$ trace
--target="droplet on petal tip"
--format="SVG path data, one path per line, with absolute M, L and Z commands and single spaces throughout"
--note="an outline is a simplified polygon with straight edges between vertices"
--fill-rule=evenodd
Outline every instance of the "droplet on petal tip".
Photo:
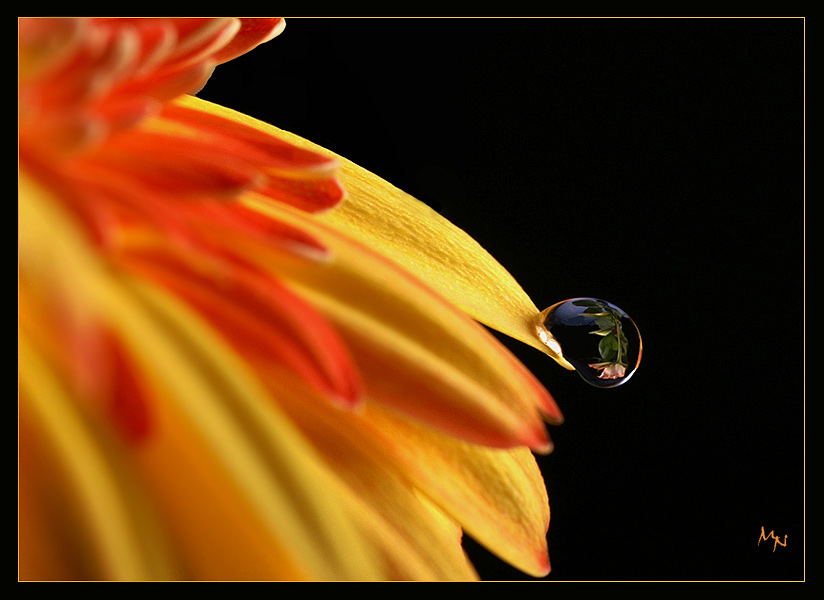
M 553 352 L 555 360 L 567 369 L 574 370 L 590 385 L 600 388 L 614 388 L 628 381 L 638 368 L 642 354 L 642 340 L 637 326 L 627 313 L 613 304 L 602 299 L 581 297 L 556 303 L 540 313 L 537 326 L 538 337 Z

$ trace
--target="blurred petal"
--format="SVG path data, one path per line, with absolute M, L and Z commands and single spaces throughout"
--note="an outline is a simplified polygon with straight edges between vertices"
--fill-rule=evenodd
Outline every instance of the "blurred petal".
M 219 51 L 215 53 L 214 58 L 220 63 L 226 62 L 250 51 L 257 46 L 270 40 L 280 34 L 285 26 L 285 20 L 281 18 L 240 18 L 240 28 L 232 40 Z
M 241 493 L 239 500 L 275 546 L 287 542 L 298 564 L 314 577 L 322 579 L 379 579 L 360 536 L 339 505 L 327 503 L 317 490 L 337 490 L 338 483 L 251 376 L 246 365 L 190 311 L 167 294 L 143 282 L 121 277 L 104 269 L 58 209 L 58 205 L 46 202 L 47 194 L 21 174 L 20 181 L 20 259 L 26 270 L 46 275 L 45 280 L 60 280 L 70 272 L 74 289 L 81 289 L 90 307 L 122 337 L 152 382 L 162 387 L 197 435 L 213 470 L 231 488 Z
M 360 400 L 360 384 L 346 349 L 337 335 L 321 315 L 274 279 L 241 263 L 229 263 L 208 272 L 200 271 L 159 245 L 154 247 L 144 247 L 128 253 L 121 259 L 129 265 L 129 270 L 157 283 L 175 294 L 196 310 L 235 347 L 238 354 L 261 370 L 292 370 L 330 399 L 348 407 L 356 406 Z
M 371 533 L 367 538 L 385 562 L 391 579 L 449 581 L 474 579 L 478 576 L 464 554 L 460 541 L 461 531 L 457 523 L 448 518 L 422 495 L 381 441 L 366 424 L 369 420 L 368 414 L 357 412 L 331 412 L 324 407 L 324 402 L 299 385 L 291 386 L 280 378 L 273 392 L 283 404 L 286 412 L 319 453 L 357 497 L 360 510 L 353 513 L 361 529 Z
M 373 410 L 368 419 L 368 434 L 385 444 L 399 468 L 412 482 L 454 519 L 470 535 L 492 552 L 522 571 L 535 577 L 543 577 L 549 573 L 546 535 L 549 523 L 548 501 L 544 482 L 534 457 L 526 448 L 495 449 L 452 438 L 391 415 L 388 411 Z
M 206 448 L 214 457 L 212 471 L 227 477 L 229 485 L 239 488 L 242 500 L 266 533 L 274 538 L 275 545 L 288 545 L 298 565 L 314 579 L 332 580 L 369 579 L 380 578 L 359 534 L 341 506 L 329 503 L 317 490 L 324 490 L 332 497 L 338 496 L 337 478 L 321 464 L 311 449 L 250 375 L 247 367 L 183 305 L 163 292 L 136 281 L 129 284 L 150 313 L 156 314 L 163 327 L 163 336 L 179 337 L 181 349 L 170 348 L 164 353 L 165 340 L 154 340 L 153 331 L 132 314 L 124 324 L 124 333 L 155 376 L 168 372 L 163 381 L 188 421 L 208 442 Z
M 128 580 L 167 579 L 175 573 L 168 569 L 172 562 L 164 558 L 169 552 L 158 533 L 157 523 L 149 521 L 143 501 L 113 449 L 80 412 L 78 405 L 31 344 L 25 332 L 21 330 L 18 337 L 18 358 L 21 392 L 28 402 L 21 403 L 20 420 L 20 515 L 21 554 L 31 559 L 22 561 L 21 579 L 99 579 Z M 53 528 L 47 538 L 41 527 Z M 59 496 L 54 493 L 55 488 L 63 491 Z M 62 534 L 54 537 L 55 529 Z
M 182 102 L 167 104 L 150 126 L 180 137 L 182 143 L 208 145 L 214 148 L 220 148 L 222 157 L 229 156 L 230 160 L 241 159 L 247 164 L 257 166 L 260 183 L 256 189 L 260 193 L 308 212 L 318 212 L 334 207 L 344 198 L 345 193 L 337 178 L 339 164 L 336 159 L 311 151 L 297 147 L 283 140 L 239 122 L 188 106 Z
M 279 394 L 287 413 L 343 479 L 360 491 L 360 495 L 381 514 L 400 514 L 431 502 L 432 516 L 418 512 L 400 520 L 404 539 L 424 539 L 429 550 L 440 548 L 443 553 L 449 554 L 449 538 L 456 536 L 455 527 L 461 528 L 491 551 L 517 568 L 536 577 L 544 577 L 549 571 L 546 535 L 549 523 L 548 501 L 543 479 L 534 457 L 526 448 L 494 449 L 439 433 L 370 402 L 362 412 L 333 413 L 323 410 L 323 401 L 289 388 L 290 394 Z M 463 577 L 466 573 L 444 571 L 430 575 L 440 577 Z M 409 489 L 415 490 L 415 497 L 409 495 Z

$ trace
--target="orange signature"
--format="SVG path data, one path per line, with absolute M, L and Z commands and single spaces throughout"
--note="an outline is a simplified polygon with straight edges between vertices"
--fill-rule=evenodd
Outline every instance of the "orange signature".
M 785 533 L 783 543 L 779 538 L 775 536 L 774 531 L 770 530 L 769 534 L 765 534 L 764 528 L 762 525 L 760 536 L 758 542 L 759 547 L 761 540 L 766 541 L 773 538 L 774 542 L 773 552 L 775 552 L 776 547 L 779 545 L 786 548 L 787 540 L 787 536 Z

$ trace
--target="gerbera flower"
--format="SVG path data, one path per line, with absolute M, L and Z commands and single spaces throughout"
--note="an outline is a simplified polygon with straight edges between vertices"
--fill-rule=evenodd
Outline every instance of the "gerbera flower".
M 532 453 L 552 449 L 543 421 L 561 422 L 560 410 L 541 385 L 478 321 L 554 355 L 534 334 L 535 306 L 508 273 L 464 233 L 380 178 L 296 136 L 194 97 L 216 66 L 281 33 L 281 19 L 20 19 L 19 24 L 19 542 L 21 579 L 150 580 L 182 579 L 460 580 L 478 577 L 460 546 L 464 531 L 517 568 L 538 577 L 549 571 L 545 536 L 550 518 L 546 490 Z

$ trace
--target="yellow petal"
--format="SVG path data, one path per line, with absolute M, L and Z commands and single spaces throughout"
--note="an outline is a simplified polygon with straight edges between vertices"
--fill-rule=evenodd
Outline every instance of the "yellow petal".
M 158 385 L 151 406 L 151 434 L 131 451 L 135 465 L 163 520 L 168 535 L 174 539 L 179 563 L 185 566 L 178 577 L 186 580 L 249 581 L 305 580 L 317 576 L 295 560 L 288 543 L 273 537 L 244 496 L 243 490 L 233 483 L 233 478 L 217 461 L 208 439 L 201 434 L 175 400 Z
M 78 405 L 31 343 L 25 331 L 21 330 L 18 336 L 18 361 L 21 390 L 20 427 L 21 491 L 35 490 L 21 506 L 20 552 L 27 560 L 21 562 L 21 579 L 46 579 L 149 580 L 170 578 L 174 573 L 167 557 L 168 549 L 157 533 L 157 524 L 146 519 L 147 511 L 139 495 L 131 492 L 135 486 L 110 445 L 81 414 Z M 44 528 L 48 523 L 55 527 L 47 534 Z
M 440 579 L 464 579 L 470 577 L 463 557 L 455 552 L 460 546 L 460 527 L 501 558 L 524 572 L 537 577 L 545 576 L 549 570 L 546 536 L 549 523 L 548 499 L 543 479 L 533 455 L 524 447 L 508 450 L 494 449 L 459 440 L 413 423 L 379 407 L 368 398 L 363 412 L 331 411 L 323 400 L 313 396 L 311 390 L 292 390 L 281 378 L 277 383 L 279 400 L 303 433 L 350 486 L 358 490 L 371 516 L 365 520 L 378 522 L 384 531 L 381 535 L 394 556 L 406 556 L 403 573 L 412 578 L 420 574 L 426 558 L 439 564 L 429 570 L 430 577 Z
M 312 579 L 331 580 L 381 579 L 374 560 L 342 506 L 328 503 L 325 495 L 342 495 L 337 478 L 323 466 L 311 448 L 292 426 L 232 352 L 181 305 L 167 295 L 140 282 L 132 282 L 135 291 L 151 310 L 156 310 L 167 329 L 164 333 L 182 337 L 186 352 L 185 357 L 165 351 L 161 342 L 145 335 L 145 324 L 130 323 L 128 334 L 135 345 L 151 349 L 151 358 L 144 354 L 141 358 L 149 360 L 154 372 L 164 371 L 170 375 L 163 379 L 186 418 L 209 442 L 216 468 L 227 473 L 232 484 L 238 486 L 250 509 L 256 514 L 260 526 L 274 538 L 276 546 L 287 546 L 297 556 L 297 562 Z
M 539 310 L 510 273 L 467 234 L 421 202 L 350 161 L 295 135 L 232 110 L 191 97 L 178 99 L 181 104 L 217 114 L 252 126 L 293 143 L 297 146 L 336 158 L 341 163 L 340 178 L 349 196 L 337 207 L 317 217 L 324 222 L 399 264 L 453 304 L 481 323 L 546 353 L 567 369 L 575 368 L 539 338 L 536 329 Z
M 415 580 L 461 581 L 477 579 L 477 574 L 464 553 L 460 542 L 460 528 L 419 494 L 410 480 L 368 425 L 368 416 L 358 412 L 335 410 L 306 386 L 291 385 L 280 377 L 274 390 L 287 413 L 358 499 L 357 510 L 353 511 L 362 529 L 371 533 L 368 539 L 382 555 L 392 579 Z
M 76 290 L 129 346 L 139 364 L 162 386 L 212 453 L 212 463 L 246 502 L 263 532 L 278 544 L 288 545 L 305 571 L 318 579 L 380 579 L 374 560 L 341 505 L 327 503 L 318 491 L 338 489 L 338 481 L 280 412 L 236 355 L 189 311 L 161 291 L 140 282 L 121 279 L 104 268 L 44 191 L 21 173 L 20 180 L 20 269 L 46 280 L 70 275 Z
M 398 418 L 373 406 L 366 421 L 368 435 L 381 441 L 401 471 L 437 505 L 453 518 L 472 537 L 506 562 L 534 577 L 544 577 L 549 571 L 546 535 L 549 524 L 549 508 L 545 484 L 534 457 L 526 448 L 494 449 L 454 439 Z

